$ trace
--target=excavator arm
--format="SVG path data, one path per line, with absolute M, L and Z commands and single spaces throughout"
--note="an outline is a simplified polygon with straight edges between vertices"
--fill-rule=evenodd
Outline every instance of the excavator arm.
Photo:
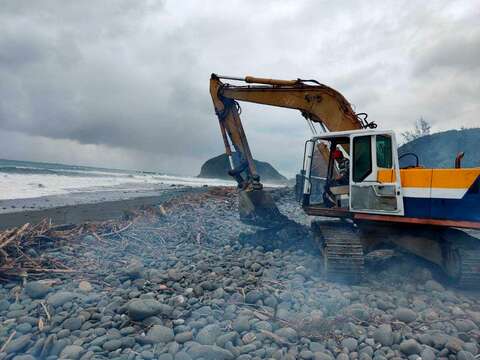
M 241 101 L 300 110 L 301 114 L 307 121 L 319 124 L 324 131 L 338 131 L 377 127 L 374 123 L 366 122 L 366 113 L 363 119 L 360 114 L 356 114 L 347 100 L 337 91 L 314 80 L 280 80 L 250 77 L 240 78 L 221 76 L 212 73 L 210 81 L 210 92 L 218 119 L 226 153 L 230 163 L 230 175 L 235 178 L 240 189 L 240 213 L 241 219 L 247 222 L 265 225 L 275 222 L 280 213 L 266 192 L 262 191 L 262 187 L 240 118 L 240 107 L 237 101 Z M 240 81 L 246 85 L 234 85 L 222 82 L 221 79 Z M 235 151 L 238 159 L 234 159 L 231 144 Z

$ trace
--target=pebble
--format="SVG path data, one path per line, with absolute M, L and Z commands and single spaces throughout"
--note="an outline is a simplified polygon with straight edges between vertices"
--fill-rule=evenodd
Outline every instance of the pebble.
M 226 350 L 214 345 L 203 345 L 196 343 L 192 343 L 187 353 L 193 358 L 191 359 L 197 359 L 201 358 L 205 359 L 226 360 L 230 360 L 234 359 L 234 355 L 230 351 Z
M 77 294 L 73 293 L 74 292 L 63 291 L 59 291 L 48 296 L 47 298 L 47 302 L 51 305 L 55 307 L 57 307 L 61 306 L 77 297 Z
M 392 329 L 390 324 L 382 324 L 374 331 L 373 336 L 374 340 L 384 346 L 391 346 L 393 343 L 393 334 Z
M 112 340 L 106 341 L 102 346 L 103 349 L 107 351 L 113 351 L 119 349 L 122 345 L 122 341 L 118 339 L 114 339 Z
M 431 349 L 427 348 L 423 350 L 422 351 L 420 354 L 421 359 L 424 360 L 435 360 L 436 358 L 434 351 Z
M 234 330 L 238 332 L 239 333 L 250 330 L 250 324 L 249 322 L 250 318 L 245 316 L 241 316 L 234 320 L 234 321 L 232 326 Z
M 138 247 L 133 237 L 120 247 L 102 248 L 101 258 L 95 255 L 95 263 L 110 264 L 100 271 L 102 279 L 109 287 L 63 277 L 51 287 L 49 281 L 27 281 L 23 293 L 18 293 L 13 283 L 0 286 L 0 342 L 4 344 L 12 332 L 17 331 L 0 358 L 23 360 L 64 358 L 73 359 L 116 358 L 125 360 L 156 359 L 166 360 L 223 359 L 255 360 L 260 359 L 398 360 L 404 358 L 411 360 L 472 360 L 478 352 L 476 337 L 480 322 L 479 302 L 475 297 L 443 285 L 433 280 L 431 271 L 408 256 L 391 250 L 395 257 L 366 271 L 367 282 L 355 285 L 325 281 L 318 249 L 309 249 L 304 245 L 312 238 L 308 228 L 297 225 L 280 230 L 275 229 L 259 230 L 244 226 L 238 222 L 235 202 L 219 197 L 221 205 L 211 206 L 211 200 L 184 208 L 178 206 L 173 220 L 168 209 L 158 224 L 147 225 L 163 231 L 145 232 L 145 241 Z M 293 205 L 287 205 L 287 213 L 295 219 L 307 219 L 296 215 Z M 275 321 L 263 311 L 296 325 L 287 327 L 287 322 Z M 86 248 L 74 256 L 88 258 L 90 249 Z M 43 298 L 51 319 L 47 321 L 45 311 L 40 302 Z M 131 235 L 142 238 L 140 227 Z M 327 340 L 316 340 L 319 334 Z M 442 323 L 438 319 L 454 319 Z M 405 323 L 399 327 L 395 320 Z
M 131 319 L 136 321 L 140 321 L 152 316 L 162 313 L 163 314 L 167 314 L 171 313 L 172 309 L 171 307 L 156 300 L 150 299 L 135 299 L 130 302 L 127 307 L 128 314 Z
M 401 342 L 400 347 L 400 351 L 408 355 L 418 354 L 420 353 L 422 349 L 420 345 L 417 341 L 413 339 L 408 339 L 410 340 L 405 340 Z
M 83 323 L 83 318 L 77 317 L 75 318 L 70 318 L 65 320 L 63 324 L 63 328 L 72 331 L 80 329 Z
M 417 313 L 410 309 L 406 308 L 398 308 L 394 313 L 394 317 L 400 321 L 407 323 L 410 323 L 416 320 L 417 316 Z
M 443 292 L 445 291 L 445 289 L 441 284 L 434 280 L 428 280 L 425 284 L 425 288 L 430 291 L 434 291 Z
M 25 348 L 30 342 L 32 336 L 33 335 L 29 334 L 27 335 L 23 335 L 19 337 L 14 339 L 5 347 L 5 351 L 7 354 L 19 352 Z
M 184 331 L 186 332 L 179 333 L 175 335 L 175 341 L 182 344 L 193 339 L 193 335 L 192 331 Z
M 155 325 L 148 331 L 147 336 L 150 338 L 154 340 L 154 342 L 161 343 L 167 343 L 173 340 L 174 338 L 174 333 L 172 329 L 162 325 Z
M 214 345 L 217 338 L 221 333 L 222 331 L 218 324 L 210 324 L 201 329 L 198 333 L 196 337 L 196 341 L 201 344 L 206 345 Z
M 342 347 L 343 347 L 347 349 L 351 352 L 352 352 L 356 350 L 358 345 L 358 341 L 356 339 L 352 338 L 345 338 L 347 339 L 343 339 L 341 343 Z
M 40 281 L 31 281 L 33 282 L 28 282 L 25 287 L 25 291 L 27 295 L 34 299 L 39 299 L 43 298 L 47 295 L 51 288 L 51 286 L 44 282 Z
M 63 349 L 60 354 L 60 358 L 63 359 L 72 359 L 74 360 L 79 359 L 84 349 L 82 346 L 76 345 L 68 345 L 63 348 Z
M 86 281 L 80 281 L 78 287 L 80 291 L 84 293 L 88 293 L 92 291 L 93 289 L 93 287 L 90 282 Z

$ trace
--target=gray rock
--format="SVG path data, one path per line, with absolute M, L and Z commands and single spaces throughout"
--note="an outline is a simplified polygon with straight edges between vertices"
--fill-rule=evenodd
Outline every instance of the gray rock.
M 122 341 L 118 339 L 114 339 L 112 340 L 106 341 L 102 346 L 103 349 L 107 351 L 114 351 L 122 347 Z
M 253 325 L 253 329 L 258 330 L 256 331 L 264 330 L 272 332 L 272 326 L 269 322 L 265 321 L 258 321 Z
M 127 308 L 128 314 L 131 319 L 136 321 L 140 321 L 152 316 L 159 314 L 161 314 L 169 316 L 172 312 L 173 308 L 168 305 L 164 304 L 152 299 L 136 299 L 131 301 L 127 304 Z
M 212 359 L 219 360 L 229 360 L 234 359 L 234 355 L 229 351 L 221 348 L 217 346 L 207 345 L 203 345 L 196 343 L 192 343 L 190 347 L 187 351 L 188 355 L 193 359 L 198 359 L 202 358 L 206 360 Z
M 463 341 L 455 337 L 450 337 L 445 345 L 445 349 L 446 348 L 453 353 L 457 353 L 461 351 L 463 348 Z
M 31 281 L 33 282 L 28 282 L 25 287 L 25 291 L 27 295 L 34 299 L 40 299 L 45 297 L 49 291 L 51 287 L 47 284 L 43 282 L 39 281 Z
M 256 350 L 256 345 L 251 343 L 252 344 L 249 344 L 237 347 L 238 352 L 241 354 L 246 354 L 252 352 Z
M 435 354 L 433 350 L 429 348 L 425 348 L 420 354 L 421 359 L 424 360 L 435 360 L 436 358 Z
M 169 269 L 168 272 L 168 276 L 171 280 L 176 281 L 178 281 L 182 279 L 184 275 L 176 269 Z
M 63 359 L 79 359 L 81 355 L 84 350 L 82 346 L 76 345 L 68 345 L 63 348 L 63 349 L 60 354 L 60 358 Z
M 203 345 L 214 345 L 218 336 L 222 333 L 222 331 L 220 327 L 216 324 L 210 324 L 201 329 L 198 333 L 196 337 L 196 342 L 197 342 Z
M 234 320 L 234 321 L 232 325 L 233 329 L 239 333 L 250 330 L 249 317 L 243 316 L 241 316 Z
M 155 356 L 151 351 L 145 350 L 140 353 L 141 358 L 146 360 L 150 360 L 154 359 Z
M 77 297 L 77 294 L 72 292 L 65 291 L 61 291 L 52 294 L 48 296 L 47 301 L 49 304 L 55 307 L 61 306 Z
M 382 324 L 374 331 L 373 336 L 374 340 L 384 346 L 391 346 L 393 343 L 393 334 L 392 329 L 390 324 Z
M 122 343 L 122 348 L 132 348 L 134 347 L 136 342 L 134 337 L 130 336 L 127 336 L 120 339 Z
M 467 312 L 470 318 L 479 326 L 480 326 L 480 312 L 467 310 Z
M 370 355 L 366 353 L 361 353 L 359 359 L 360 360 L 370 360 L 372 359 L 371 355 Z
M 182 344 L 193 339 L 193 334 L 191 331 L 187 331 L 185 332 L 179 333 L 175 335 L 175 341 L 181 344 Z
M 263 298 L 263 293 L 258 290 L 252 290 L 248 292 L 245 297 L 245 302 L 248 303 L 254 304 L 255 303 Z
M 83 318 L 77 317 L 76 318 L 72 318 L 66 319 L 62 325 L 64 329 L 69 329 L 67 330 L 74 331 L 80 329 L 83 323 Z
M 32 336 L 33 335 L 29 334 L 28 335 L 24 335 L 12 340 L 5 348 L 4 350 L 7 354 L 12 353 L 19 352 L 25 348 L 30 342 Z
M 287 340 L 292 342 L 296 342 L 298 340 L 298 336 L 297 331 L 289 327 L 283 327 L 285 328 L 281 328 L 275 331 L 275 334 Z
M 352 338 L 344 338 L 341 343 L 342 347 L 346 348 L 350 351 L 349 352 L 355 351 L 357 349 L 358 343 L 356 339 Z
M 324 352 L 315 352 L 314 355 L 314 359 L 317 360 L 334 360 L 334 357 Z
M 233 340 L 238 337 L 238 333 L 233 331 L 220 335 L 216 340 L 216 344 L 221 347 L 225 347 L 225 345 L 226 343 L 231 341 L 231 342 L 235 341 Z
M 172 329 L 168 327 L 166 327 L 162 325 L 155 325 L 148 331 L 147 336 L 155 341 L 155 342 L 160 343 L 167 343 L 173 340 L 174 338 L 174 333 Z
M 361 304 L 357 303 L 351 305 L 346 308 L 345 307 L 345 311 L 346 315 L 350 316 L 354 316 L 354 317 L 363 321 L 368 321 L 370 317 L 370 310 L 368 306 Z
M 16 328 L 16 330 L 18 333 L 22 333 L 25 334 L 30 333 L 32 329 L 32 325 L 29 323 L 21 323 L 23 324 L 19 324 Z
M 444 347 L 448 340 L 448 337 L 444 334 L 440 333 L 436 333 L 432 335 L 433 346 L 437 349 L 441 350 Z
M 142 277 L 144 268 L 142 264 L 138 262 L 134 262 L 127 266 L 124 271 L 124 274 L 131 279 L 137 279 Z
M 161 355 L 157 358 L 160 360 L 174 360 L 174 358 L 172 354 L 166 353 Z
M 469 319 L 458 319 L 454 321 L 455 326 L 459 332 L 468 332 L 472 330 L 477 328 L 477 327 L 473 321 Z
M 37 360 L 31 355 L 18 355 L 14 357 L 13 360 Z
M 302 350 L 299 355 L 301 359 L 306 359 L 306 360 L 315 358 L 314 357 L 314 353 L 312 351 L 308 350 Z
M 184 351 L 181 351 L 175 354 L 175 360 L 192 360 L 191 356 L 189 355 Z
M 394 317 L 400 321 L 407 323 L 409 323 L 415 321 L 417 317 L 417 313 L 410 309 L 406 308 L 398 308 L 394 313 Z
M 422 344 L 428 345 L 429 346 L 433 346 L 434 344 L 433 338 L 431 334 L 421 334 L 417 336 L 417 340 Z
M 408 339 L 410 340 L 405 340 L 401 342 L 400 347 L 400 351 L 407 355 L 411 355 L 418 354 L 422 351 L 422 347 L 421 346 L 417 341 L 413 339 Z
M 469 352 L 462 350 L 458 352 L 456 356 L 457 360 L 474 360 L 475 358 L 475 356 Z
M 463 348 L 464 350 L 469 352 L 473 354 L 473 355 L 477 355 L 478 353 L 478 347 L 476 343 L 472 342 L 466 342 L 465 344 L 464 342 Z
M 10 305 L 9 301 L 5 299 L 4 299 L 0 301 L 0 311 L 4 311 L 8 309 Z
M 441 284 L 434 280 L 428 280 L 425 284 L 425 288 L 430 291 L 437 291 L 441 292 L 445 291 L 445 289 Z

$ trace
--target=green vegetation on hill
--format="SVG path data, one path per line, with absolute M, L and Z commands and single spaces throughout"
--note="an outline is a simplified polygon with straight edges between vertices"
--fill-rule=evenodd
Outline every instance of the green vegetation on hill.
M 199 173 L 198 177 L 209 178 L 228 179 L 229 180 L 233 179 L 227 174 L 230 168 L 228 158 L 225 153 L 208 160 L 202 165 L 200 175 Z M 282 175 L 271 165 L 269 163 L 256 160 L 254 160 L 258 174 L 260 175 L 261 181 L 265 182 L 269 182 L 282 183 L 288 180 Z
M 462 167 L 480 167 L 480 128 L 471 128 L 473 129 L 452 130 L 423 136 L 407 143 L 403 145 L 399 148 L 399 155 L 411 152 L 418 155 L 420 164 L 426 167 L 439 168 L 453 168 L 456 155 L 460 152 L 465 153 L 462 163 Z M 413 159 L 409 156 L 404 158 L 400 162 L 400 166 L 413 165 Z

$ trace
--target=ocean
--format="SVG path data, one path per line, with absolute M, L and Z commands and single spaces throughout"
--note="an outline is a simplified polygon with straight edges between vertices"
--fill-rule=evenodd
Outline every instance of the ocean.
M 0 159 L 0 200 L 33 198 L 51 195 L 61 195 L 82 192 L 136 190 L 149 190 L 165 186 L 178 185 L 197 187 L 206 185 L 213 186 L 234 186 L 235 182 L 218 179 L 209 179 L 178 176 L 149 172 L 112 169 L 51 163 L 9 160 Z

